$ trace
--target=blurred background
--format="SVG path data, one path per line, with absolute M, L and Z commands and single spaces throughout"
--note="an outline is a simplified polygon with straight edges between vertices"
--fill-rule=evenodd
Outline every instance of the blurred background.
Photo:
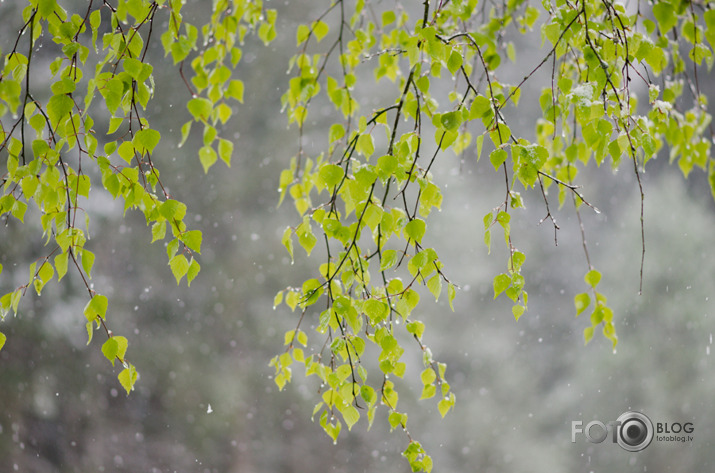
M 158 87 L 147 117 L 163 138 L 153 157 L 172 193 L 190 207 L 187 222 L 203 232 L 202 272 L 190 287 L 176 285 L 161 244 L 150 245 L 151 233 L 140 213 L 130 211 L 123 220 L 121 206 L 102 191 L 84 206 L 92 213 L 90 248 L 97 256 L 93 272 L 94 287 L 111 298 L 108 319 L 115 333 L 129 337 L 131 359 L 142 375 L 129 398 L 115 379 L 120 367 L 112 368 L 101 353 L 101 333 L 86 347 L 83 309 L 87 292 L 74 274 L 46 288 L 40 298 L 29 293 L 22 299 L 20 317 L 8 317 L 1 326 L 8 339 L 0 354 L 0 471 L 61 472 L 407 472 L 410 467 L 400 455 L 408 440 L 400 432 L 390 435 L 388 423 L 379 416 L 369 432 L 364 418 L 348 433 L 345 428 L 336 446 L 310 418 L 318 386 L 296 367 L 293 382 L 280 393 L 272 379 L 271 357 L 283 349 L 283 332 L 295 326 L 297 314 L 283 306 L 272 310 L 274 293 L 300 280 L 311 265 L 301 255 L 293 266 L 279 239 L 286 225 L 298 222 L 290 201 L 278 208 L 278 176 L 297 149 L 297 130 L 286 128 L 286 117 L 280 113 L 280 97 L 288 82 L 287 63 L 295 48 L 295 26 L 318 17 L 325 2 L 267 3 L 279 11 L 279 37 L 268 48 L 249 37 L 236 76 L 246 83 L 246 100 L 224 132 L 237 140 L 231 169 L 219 163 L 205 175 L 197 158 L 199 132 L 178 149 L 188 92 L 157 40 L 150 52 Z M 451 280 L 460 286 L 453 313 L 445 302 L 424 297 L 414 316 L 427 324 L 426 341 L 437 359 L 448 364 L 447 376 L 458 399 L 454 410 L 441 420 L 434 401 L 417 402 L 422 387 L 416 375 L 398 381 L 411 432 L 434 458 L 436 472 L 679 472 L 712 470 L 715 463 L 712 347 L 715 208 L 705 176 L 698 170 L 686 181 L 663 152 L 644 175 L 646 255 L 642 296 L 638 294 L 640 258 L 640 198 L 634 174 L 627 167 L 615 174 L 608 165 L 579 174 L 582 191 L 601 214 L 582 208 L 591 261 L 605 276 L 600 286 L 615 312 L 619 342 L 616 352 L 599 333 L 584 347 L 582 333 L 589 317 L 574 318 L 573 295 L 587 290 L 582 277 L 587 270 L 578 223 L 569 200 L 559 212 L 554 194 L 551 209 L 560 227 L 557 247 L 550 222 L 539 223 L 546 213 L 540 191 L 524 192 L 527 208 L 512 219 L 512 242 L 528 256 L 524 268 L 530 310 L 516 323 L 504 297 L 493 302 L 492 277 L 506 268 L 506 250 L 495 237 L 491 255 L 483 243 L 482 215 L 503 201 L 503 180 L 486 160 L 478 162 L 470 151 L 463 156 L 443 154 L 433 171 L 445 197 L 441 213 L 434 214 L 425 242 L 438 250 Z M 693 422 L 692 443 L 657 442 L 635 454 L 610 443 L 571 442 L 571 421 L 612 421 L 627 409 L 641 410 L 655 422 Z M 0 290 L 7 292 L 26 279 L 26 263 L 46 254 L 35 227 L 9 219 L 0 238 Z M 511 127 L 519 135 L 532 137 L 539 104 L 528 100 L 545 85 L 537 76 L 529 83 Z M 0 49 L 9 51 L 21 26 L 21 1 L 0 3 Z M 321 148 L 329 117 L 315 116 L 305 136 L 307 147 Z M 530 70 L 538 61 L 529 43 L 539 45 L 538 32 L 516 44 L 519 56 Z M 56 52 L 49 44 L 33 57 L 42 70 Z M 198 4 L 186 6 L 186 19 L 197 24 L 204 19 Z M 408 344 L 405 358 L 419 364 L 418 347 Z M 385 104 L 377 91 L 362 112 Z M 384 78 L 379 87 L 389 97 L 395 87 Z M 43 79 L 37 71 L 32 85 L 41 89 Z M 379 8 L 392 8 L 392 2 L 378 2 Z

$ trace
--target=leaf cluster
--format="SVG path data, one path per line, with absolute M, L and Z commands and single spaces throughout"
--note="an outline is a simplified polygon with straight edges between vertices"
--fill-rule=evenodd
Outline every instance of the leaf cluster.
M 19 314 L 19 301 L 31 286 L 38 295 L 52 279 L 60 280 L 73 268 L 87 289 L 89 300 L 85 309 L 89 345 L 95 329 L 102 329 L 108 337 L 101 350 L 110 362 L 120 361 L 124 368 L 119 374 L 119 381 L 129 394 L 138 378 L 137 370 L 126 358 L 128 339 L 113 334 L 107 325 L 108 299 L 89 284 L 96 256 L 89 246 L 90 214 L 82 203 L 103 191 L 123 203 L 124 211 L 140 210 L 151 228 L 152 242 L 168 240 L 166 245 L 168 265 L 178 284 L 185 277 L 189 285 L 201 270 L 196 255 L 201 253 L 202 231 L 189 229 L 185 221 L 187 206 L 170 194 L 161 179 L 157 161 L 162 133 L 147 120 L 147 108 L 155 92 L 154 67 L 146 58 L 152 40 L 160 39 L 165 51 L 178 66 L 178 76 L 187 85 L 187 108 L 191 118 L 181 130 L 185 141 L 194 122 L 203 124 L 203 145 L 198 156 L 206 172 L 218 158 L 230 165 L 234 144 L 219 133 L 233 113 L 229 100 L 243 101 L 243 83 L 231 76 L 241 57 L 241 45 L 246 34 L 254 30 L 266 43 L 274 37 L 275 12 L 265 10 L 260 2 L 216 0 L 209 21 L 199 28 L 182 17 L 183 2 L 176 0 L 119 0 L 115 2 L 90 2 L 83 12 L 70 13 L 57 0 L 30 0 L 22 12 L 22 25 L 12 50 L 4 55 L 0 77 L 0 152 L 7 164 L 1 181 L 0 214 L 8 224 L 11 217 L 26 225 L 26 214 L 39 223 L 47 252 L 30 263 L 27 283 L 0 297 L 0 315 Z M 49 64 L 50 84 L 39 82 L 49 71 L 39 70 L 32 53 L 41 45 L 51 49 L 56 58 Z M 193 72 L 189 82 L 183 71 L 184 63 L 189 61 Z M 166 24 L 165 32 L 155 33 L 155 25 Z M 97 131 L 101 123 L 109 123 L 108 129 Z M 37 209 L 27 212 L 33 200 Z
M 447 151 L 479 161 L 485 150 L 495 174 L 505 183 L 504 198 L 484 216 L 484 242 L 491 252 L 494 231 L 504 235 L 507 269 L 493 278 L 494 298 L 504 294 L 513 302 L 512 313 L 517 320 L 526 312 L 528 297 L 523 270 L 527 256 L 514 245 L 510 224 L 524 206 L 523 192 L 538 192 L 558 244 L 556 213 L 570 201 L 579 223 L 586 262 L 585 281 L 589 290 L 575 296 L 576 316 L 594 307 L 583 337 L 588 344 L 598 327 L 615 348 L 617 341 L 613 312 L 599 288 L 601 274 L 591 264 L 581 212 L 600 212 L 581 191 L 578 171 L 594 163 L 599 166 L 608 161 L 614 170 L 628 163 L 643 198 L 642 169 L 666 144 L 685 177 L 696 167 L 707 171 L 715 190 L 715 164 L 710 157 L 712 134 L 706 100 L 698 85 L 697 68 L 713 64 L 714 15 L 700 4 L 667 0 L 654 2 L 651 16 L 642 9 L 633 12 L 616 2 L 555 0 L 538 3 L 512 1 L 486 7 L 474 0 L 448 2 L 424 2 L 420 14 L 402 8 L 379 10 L 373 3 L 335 1 L 313 21 L 297 27 L 297 54 L 289 61 L 293 75 L 282 99 L 285 113 L 300 135 L 297 153 L 280 177 L 281 202 L 289 194 L 301 219 L 299 225 L 286 228 L 282 241 L 293 259 L 295 238 L 309 255 L 320 245 L 326 250 L 317 271 L 298 288 L 287 288 L 276 296 L 276 306 L 283 300 L 300 314 L 296 330 L 286 333 L 286 352 L 272 360 L 279 388 L 291 380 L 291 366 L 296 360 L 321 379 L 321 400 L 315 409 L 326 432 L 335 440 L 343 422 L 351 429 L 365 404 L 370 425 L 374 419 L 375 395 L 386 408 L 389 426 L 406 428 L 407 415 L 396 410 L 398 386 L 389 378 L 410 372 L 401 360 L 405 349 L 402 341 L 412 335 L 425 355 L 421 375 L 423 399 L 438 395 L 443 416 L 455 400 L 444 377 L 444 365 L 435 362 L 424 342 L 426 325 L 417 319 L 421 285 L 439 299 L 446 284 L 450 306 L 458 287 L 448 279 L 436 248 L 428 245 L 431 210 L 442 206 L 443 191 L 431 172 Z M 511 114 L 521 105 L 523 85 L 543 69 L 550 72 L 551 82 L 535 99 L 541 112 L 532 137 L 518 136 L 509 125 Z M 307 156 L 302 139 L 317 103 L 332 105 L 333 115 L 326 129 L 328 146 L 318 156 Z M 518 58 L 511 34 L 535 35 L 540 31 L 544 55 L 531 67 L 528 58 Z M 404 453 L 414 471 L 431 471 L 431 461 L 408 431 L 409 445 Z M 386 103 L 365 113 L 356 97 L 365 92 L 361 85 L 390 91 Z M 305 351 L 312 337 L 300 327 L 314 314 L 322 352 L 307 357 Z M 500 66 L 507 60 L 520 65 L 519 79 L 511 83 Z M 634 81 L 649 93 L 640 102 Z M 366 355 L 378 355 L 369 371 Z M 642 262 L 645 254 L 645 236 L 642 230 Z

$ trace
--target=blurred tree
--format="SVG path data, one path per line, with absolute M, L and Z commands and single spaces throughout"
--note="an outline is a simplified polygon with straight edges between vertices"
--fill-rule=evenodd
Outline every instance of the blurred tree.
M 507 268 L 493 278 L 494 299 L 505 293 L 517 321 L 527 309 L 525 255 L 514 242 L 512 216 L 525 206 L 521 191 L 534 192 L 543 200 L 545 220 L 552 224 L 556 244 L 559 230 L 553 211 L 555 190 L 560 208 L 570 196 L 581 231 L 587 290 L 574 296 L 576 315 L 590 311 L 590 323 L 583 331 L 587 344 L 598 327 L 616 348 L 615 316 L 599 286 L 602 276 L 591 260 L 581 214 L 584 205 L 598 213 L 576 182 L 581 168 L 610 159 L 614 170 L 627 163 L 634 173 L 641 198 L 641 269 L 645 252 L 642 171 L 665 143 L 686 178 L 695 166 L 706 170 L 715 190 L 715 163 L 710 159 L 711 118 L 697 78 L 700 67 L 714 63 L 715 11 L 693 2 L 658 0 L 646 11 L 606 1 L 556 1 L 536 6 L 519 0 L 488 8 L 474 0 L 438 1 L 393 8 L 359 1 L 337 1 L 295 30 L 298 52 L 288 61 L 293 77 L 281 100 L 289 122 L 298 126 L 297 152 L 279 178 L 280 201 L 289 194 L 302 220 L 287 227 L 281 240 L 294 260 L 294 239 L 310 255 L 317 246 L 326 250 L 301 284 L 280 291 L 273 302 L 301 312 L 295 327 L 285 332 L 285 351 L 272 359 L 276 383 L 281 390 L 292 378 L 291 365 L 298 363 L 320 380 L 319 400 L 312 413 L 335 442 L 344 424 L 350 429 L 365 414 L 371 426 L 379 406 L 384 406 L 390 428 L 405 432 L 409 444 L 403 452 L 413 470 L 432 470 L 432 459 L 407 429 L 407 414 L 397 408 L 399 396 L 393 378 L 410 373 L 420 379 L 422 398 L 437 397 L 441 416 L 453 408 L 456 398 L 445 378 L 446 364 L 436 361 L 424 341 L 425 324 L 411 315 L 424 294 L 439 299 L 444 292 L 451 307 L 457 291 L 436 249 L 429 247 L 431 212 L 442 207 L 443 191 L 432 174 L 442 151 L 480 155 L 485 150 L 504 187 L 496 205 L 483 216 L 484 242 L 491 251 L 493 234 L 503 236 Z M 88 249 L 90 213 L 104 190 L 123 203 L 123 211 L 138 208 L 151 228 L 152 241 L 165 241 L 169 267 L 178 284 L 185 277 L 189 285 L 199 273 L 204 234 L 187 226 L 188 209 L 161 179 L 156 156 L 163 129 L 149 123 L 147 109 L 158 87 L 150 48 L 158 39 L 188 92 L 188 120 L 181 127 L 181 147 L 195 126 L 201 126 L 199 161 L 206 174 L 219 159 L 230 165 L 236 139 L 226 130 L 235 102 L 244 102 L 244 83 L 231 75 L 242 59 L 244 38 L 252 32 L 266 45 L 277 37 L 276 12 L 260 2 L 217 0 L 198 22 L 187 22 L 183 2 L 137 0 L 83 4 L 72 14 L 55 0 L 30 0 L 22 12 L 19 30 L 0 74 L 0 149 L 6 160 L 0 211 L 9 226 L 12 218 L 28 226 L 31 244 L 44 239 L 47 250 L 32 247 L 28 274 L 6 269 L 16 281 L 0 299 L 1 316 L 18 312 L 22 296 L 32 289 L 39 296 L 49 282 L 75 272 L 88 293 L 84 309 L 89 343 L 98 328 L 107 335 L 101 350 L 106 359 L 124 366 L 117 377 L 128 394 L 134 387 L 139 373 L 127 357 L 128 338 L 113 333 L 107 320 L 109 298 L 89 282 L 98 250 Z M 533 139 L 520 136 L 511 128 L 526 83 L 545 72 L 551 81 L 537 99 L 541 109 Z M 518 58 L 513 33 L 530 36 L 537 25 L 548 48 L 531 66 Z M 50 86 L 33 84 L 41 45 L 53 79 Z M 413 339 L 422 355 L 415 367 L 403 360 L 405 339 Z M 315 304 L 325 304 L 313 325 Z M 303 329 L 309 318 L 315 330 Z M 0 332 L 0 350 L 7 339 Z

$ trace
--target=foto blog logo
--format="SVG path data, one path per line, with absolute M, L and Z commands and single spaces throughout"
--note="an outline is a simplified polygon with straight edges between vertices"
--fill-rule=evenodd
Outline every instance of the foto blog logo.
M 643 450 L 650 445 L 655 436 L 657 441 L 674 442 L 684 442 L 693 440 L 693 436 L 680 434 L 691 434 L 694 430 L 693 424 L 689 422 L 685 423 L 667 423 L 659 422 L 654 425 L 648 416 L 642 413 L 634 411 L 626 411 L 618 417 L 616 421 L 602 422 L 598 420 L 591 421 L 584 426 L 582 421 L 572 421 L 571 430 L 571 439 L 572 443 L 576 442 L 577 435 L 582 434 L 590 443 L 602 443 L 608 438 L 610 433 L 612 443 L 616 443 L 625 450 L 631 452 L 637 452 Z

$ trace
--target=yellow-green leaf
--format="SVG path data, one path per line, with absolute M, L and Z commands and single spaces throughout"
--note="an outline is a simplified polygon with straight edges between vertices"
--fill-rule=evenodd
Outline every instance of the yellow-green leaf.
M 199 151 L 199 158 L 205 172 L 206 174 L 210 167 L 217 161 L 218 157 L 216 151 L 210 146 L 203 146 Z
M 177 286 L 180 282 L 180 281 L 187 273 L 190 265 L 186 257 L 182 254 L 178 254 L 171 258 L 169 264 L 172 272 L 177 282 Z
M 351 405 L 347 405 L 349 406 L 344 407 L 341 412 L 349 430 L 350 430 L 353 425 L 358 421 L 360 416 L 359 412 L 356 408 Z
M 313 23 L 313 33 L 319 43 L 329 32 L 329 28 L 327 24 L 321 20 L 319 20 Z
M 201 253 L 202 237 L 202 232 L 198 230 L 193 230 L 182 233 L 182 240 L 186 246 L 197 253 Z
M 425 233 L 426 229 L 426 225 L 424 220 L 416 218 L 407 223 L 404 229 L 405 234 L 409 239 L 414 241 L 421 244 L 421 240 Z
M 88 321 L 94 321 L 98 317 L 103 319 L 105 318 L 108 305 L 108 300 L 106 296 L 97 294 L 92 297 L 92 298 L 87 304 L 84 309 L 84 314 Z
M 187 274 L 187 282 L 189 286 L 195 277 L 197 276 L 200 271 L 201 267 L 199 263 L 192 256 L 189 266 Z
M 576 310 L 576 314 L 577 316 L 583 312 L 590 304 L 590 296 L 586 293 L 580 293 L 574 297 L 574 303 Z
M 208 120 L 213 109 L 213 105 L 211 101 L 205 98 L 193 98 L 188 102 L 187 107 L 189 111 L 192 115 L 195 121 L 208 121 Z
M 234 145 L 232 141 L 220 138 L 218 146 L 218 152 L 219 158 L 223 161 L 230 167 L 234 148 Z
M 127 363 L 125 368 L 119 373 L 118 378 L 119 382 L 126 391 L 128 395 L 132 390 L 136 382 L 138 377 L 138 373 L 133 365 Z
M 68 266 L 68 254 L 66 251 L 55 256 L 54 261 L 55 268 L 57 272 L 58 280 L 59 282 L 67 272 Z
M 101 348 L 102 352 L 107 359 L 114 365 L 114 362 L 117 356 L 118 348 L 118 342 L 112 337 L 105 341 Z
M 595 288 L 598 284 L 601 278 L 601 274 L 598 270 L 592 269 L 585 275 L 584 279 L 586 283 L 590 286 Z
M 230 97 L 236 100 L 242 104 L 244 100 L 244 83 L 240 80 L 231 80 L 226 93 L 228 97 Z

